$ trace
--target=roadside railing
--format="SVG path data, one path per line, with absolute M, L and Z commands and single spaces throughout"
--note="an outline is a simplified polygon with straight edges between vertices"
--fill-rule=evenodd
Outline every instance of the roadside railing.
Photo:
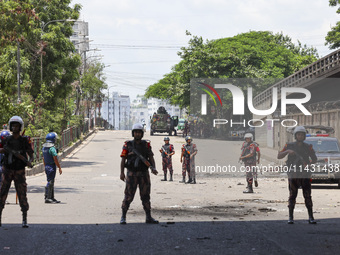
M 60 136 L 60 140 L 57 147 L 60 151 L 62 151 L 73 143 L 80 139 L 81 135 L 84 134 L 84 135 L 88 133 L 89 131 L 89 127 L 88 122 L 85 122 L 84 125 L 80 126 L 73 126 L 63 131 L 63 132 Z M 35 137 L 31 138 L 31 144 L 32 148 L 34 151 L 34 163 L 38 163 L 42 161 L 43 156 L 42 155 L 42 146 L 45 141 L 45 138 L 39 137 Z

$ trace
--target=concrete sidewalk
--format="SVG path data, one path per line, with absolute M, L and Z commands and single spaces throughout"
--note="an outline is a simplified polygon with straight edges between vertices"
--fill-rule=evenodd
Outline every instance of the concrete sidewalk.
M 92 129 L 94 130 L 90 130 L 88 134 L 81 139 L 80 139 L 75 143 L 68 147 L 58 154 L 59 161 L 60 161 L 66 157 L 80 145 L 90 136 L 96 132 L 97 132 L 97 129 Z M 45 171 L 43 162 L 33 166 L 33 168 L 26 168 L 26 176 L 32 176 L 36 175 Z
M 266 147 L 260 147 L 261 157 L 261 158 L 266 160 L 271 164 L 280 165 L 284 165 L 286 160 L 286 158 L 282 159 L 277 159 L 278 151 L 274 149 Z

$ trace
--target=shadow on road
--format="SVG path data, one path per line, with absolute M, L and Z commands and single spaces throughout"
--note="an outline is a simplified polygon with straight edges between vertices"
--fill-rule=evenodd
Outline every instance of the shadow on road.
M 0 233 L 1 254 L 190 254 L 321 254 L 338 254 L 340 246 L 339 240 L 340 236 L 340 219 L 324 219 L 318 221 L 318 225 L 311 225 L 304 221 L 296 221 L 294 225 L 289 225 L 284 221 L 222 221 L 200 222 L 162 222 L 157 225 L 148 225 L 144 223 L 130 223 L 126 225 L 114 224 L 31 224 L 28 229 L 22 229 L 19 224 L 7 224 L 3 222 Z M 131 217 L 130 220 L 136 220 Z

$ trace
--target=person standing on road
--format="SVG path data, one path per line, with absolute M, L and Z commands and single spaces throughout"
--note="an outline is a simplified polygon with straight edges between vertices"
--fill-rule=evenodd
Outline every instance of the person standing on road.
M 196 144 L 194 144 L 193 145 L 191 136 L 186 136 L 185 140 L 186 142 L 187 143 L 182 145 L 182 149 L 180 161 L 182 164 L 182 177 L 183 177 L 182 181 L 179 182 L 182 183 L 196 184 L 195 169 L 195 157 L 197 153 L 197 148 Z M 186 171 L 188 174 L 189 178 L 188 182 L 185 182 Z
M 134 124 L 132 130 L 133 140 L 125 142 L 121 155 L 121 164 L 120 166 L 121 170 L 120 179 L 126 182 L 125 195 L 122 204 L 122 216 L 119 224 L 126 224 L 126 215 L 130 205 L 134 198 L 134 196 L 138 186 L 139 186 L 140 196 L 146 216 L 146 223 L 151 224 L 158 224 L 158 221 L 151 217 L 151 210 L 150 195 L 151 185 L 150 176 L 148 171 L 149 165 L 153 174 L 157 175 L 158 173 L 155 167 L 155 163 L 151 146 L 151 142 L 148 140 L 141 140 L 144 134 L 144 130 L 142 124 Z M 125 176 L 124 170 L 126 166 L 127 170 L 127 174 Z
M 260 150 L 259 145 L 257 142 L 253 141 L 253 142 L 255 146 L 255 150 L 257 159 L 256 161 L 258 166 L 260 164 L 260 160 L 261 154 Z M 253 174 L 255 187 L 258 187 L 258 173 L 257 169 L 258 168 L 254 169 L 254 173 Z M 241 148 L 242 152 L 244 148 L 245 148 L 248 143 L 245 141 L 242 146 Z
M 56 167 L 58 167 L 60 176 L 62 174 L 62 170 L 58 160 L 58 152 L 56 148 L 55 147 L 55 143 L 57 139 L 57 135 L 55 132 L 51 132 L 46 135 L 46 143 L 43 144 L 42 152 L 43 154 L 43 164 L 44 162 L 45 171 L 47 179 L 47 184 L 45 188 L 45 203 L 60 203 L 60 201 L 56 200 L 54 196 L 54 187 L 56 172 Z
M 9 127 L 13 134 L 7 137 L 3 148 L 0 149 L 0 153 L 5 153 L 4 160 L 4 177 L 0 191 L 0 227 L 1 225 L 1 217 L 5 202 L 7 198 L 8 192 L 10 188 L 12 180 L 14 180 L 16 191 L 18 196 L 23 218 L 22 227 L 24 228 L 28 228 L 27 219 L 27 212 L 29 208 L 29 205 L 27 201 L 27 186 L 25 174 L 25 168 L 26 164 L 24 161 L 25 159 L 27 163 L 27 153 L 30 158 L 29 163 L 33 161 L 33 150 L 30 144 L 30 141 L 28 137 L 22 136 L 19 133 L 23 131 L 24 125 L 22 118 L 18 116 L 13 116 L 9 121 Z
M 171 143 L 170 145 L 170 139 L 169 137 L 165 137 L 164 140 L 165 143 L 160 150 L 162 157 L 162 165 L 164 173 L 164 179 L 160 180 L 163 181 L 167 181 L 167 170 L 168 168 L 170 173 L 170 177 L 169 181 L 173 181 L 173 174 L 172 159 L 172 155 L 174 155 L 175 154 L 174 147 Z
M 296 141 L 291 143 L 286 144 L 284 148 L 279 152 L 277 158 L 281 159 L 288 155 L 288 159 L 286 164 L 289 169 L 288 175 L 289 193 L 289 202 L 288 200 L 289 215 L 288 224 L 293 224 L 293 214 L 294 210 L 299 187 L 301 186 L 303 191 L 303 195 L 305 200 L 305 205 L 308 211 L 309 219 L 309 224 L 316 224 L 313 215 L 313 205 L 311 195 L 311 181 L 310 183 L 311 171 L 306 170 L 311 166 L 309 165 L 317 162 L 317 158 L 314 151 L 312 146 L 304 142 L 306 138 L 306 129 L 302 126 L 296 126 L 293 133 Z
M 254 171 L 256 171 L 256 146 L 254 142 L 252 141 L 254 136 L 250 133 L 246 133 L 244 136 L 245 140 L 245 142 L 242 147 L 242 150 L 240 158 L 244 163 L 245 164 L 246 176 L 247 187 L 245 191 L 242 192 L 244 193 L 253 193 L 253 189 L 252 185 L 253 183 Z
M 6 137 L 8 137 L 10 134 L 10 132 L 6 130 L 5 130 L 1 132 L 0 137 L 0 148 L 4 148 L 3 147 L 5 143 Z M 0 153 L 0 188 L 1 188 L 3 176 L 3 170 L 4 166 L 3 168 L 4 160 L 4 153 Z

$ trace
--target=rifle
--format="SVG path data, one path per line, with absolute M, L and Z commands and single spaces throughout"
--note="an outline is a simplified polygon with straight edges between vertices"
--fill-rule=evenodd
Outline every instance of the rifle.
M 133 148 L 132 151 L 134 153 L 138 156 L 141 161 L 142 159 L 142 161 L 148 168 L 151 167 L 152 167 L 152 166 L 149 161 L 142 156 L 137 150 Z M 138 161 L 136 160 L 135 162 L 135 167 L 137 167 L 136 165 L 138 165 Z
M 6 146 L 5 145 L 4 149 L 7 153 L 12 154 L 17 158 L 24 162 L 28 167 L 32 168 L 33 166 L 31 162 L 29 161 L 22 155 L 17 151 L 11 149 Z

